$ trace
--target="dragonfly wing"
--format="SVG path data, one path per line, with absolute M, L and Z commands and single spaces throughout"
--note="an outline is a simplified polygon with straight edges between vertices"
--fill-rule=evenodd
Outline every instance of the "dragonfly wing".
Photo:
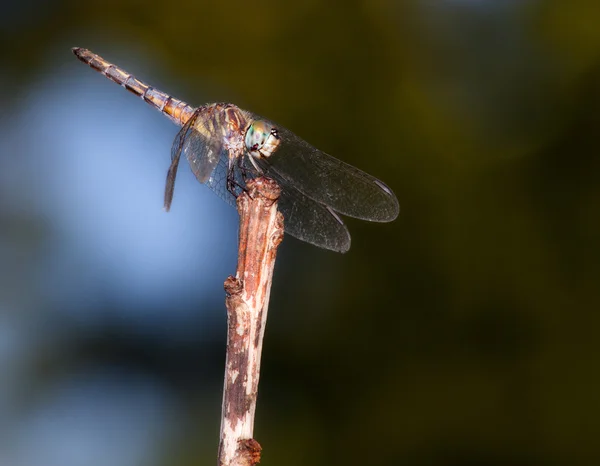
M 347 228 L 341 219 L 333 210 L 309 197 L 289 184 L 277 173 L 271 172 L 268 176 L 275 180 L 282 188 L 278 206 L 284 217 L 284 226 L 285 232 L 298 239 L 322 248 L 343 253 L 350 249 L 351 238 Z
M 223 146 L 223 138 L 217 136 L 204 133 L 197 123 L 187 131 L 183 144 L 182 152 L 186 157 L 194 174 L 200 183 L 206 183 L 223 155 L 226 155 L 226 151 Z
M 189 133 L 190 133 L 192 127 L 199 115 L 199 111 L 196 111 L 179 131 L 174 140 L 171 150 L 171 164 L 168 171 L 166 182 L 164 198 L 164 209 L 169 212 L 172 201 L 174 192 L 174 187 L 179 163 L 182 151 Z
M 225 151 L 223 147 L 222 138 L 214 137 L 207 131 L 205 123 L 206 118 L 203 114 L 203 109 L 199 108 L 179 131 L 173 143 L 171 151 L 171 165 L 168 172 L 165 193 L 164 209 L 169 210 L 172 201 L 174 188 L 179 161 L 182 154 L 186 157 L 195 176 L 202 184 L 207 183 Z
M 279 202 L 279 209 L 284 217 L 284 226 L 285 232 L 298 239 L 322 248 L 343 253 L 349 251 L 351 239 L 347 228 L 343 222 L 332 210 L 295 190 L 283 190 Z
M 276 125 L 281 144 L 273 154 L 260 160 L 259 164 L 267 176 L 279 177 L 286 186 L 294 186 L 306 196 L 321 204 L 329 207 L 341 214 L 369 221 L 387 222 L 395 219 L 399 212 L 398 200 L 390 188 L 376 178 L 315 148 L 285 128 Z M 253 114 L 253 118 L 261 118 Z

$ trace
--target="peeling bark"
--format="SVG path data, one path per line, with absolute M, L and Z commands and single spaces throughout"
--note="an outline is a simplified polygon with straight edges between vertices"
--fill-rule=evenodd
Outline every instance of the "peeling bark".
M 276 183 L 269 179 L 259 178 L 248 182 L 247 191 L 239 196 L 237 203 L 240 221 L 237 275 L 228 277 L 224 285 L 227 294 L 226 303 L 228 318 L 227 352 L 218 465 L 223 466 L 253 466 L 259 462 L 261 446 L 252 438 L 260 371 L 260 360 L 273 272 L 277 249 L 283 238 L 283 216 L 276 210 L 280 190 Z

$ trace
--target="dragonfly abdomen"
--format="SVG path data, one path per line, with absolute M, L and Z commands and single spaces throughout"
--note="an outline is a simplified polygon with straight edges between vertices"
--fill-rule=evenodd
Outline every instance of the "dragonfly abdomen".
M 150 86 L 124 70 L 86 49 L 80 48 L 73 48 L 73 52 L 77 58 L 112 81 L 120 85 L 129 91 L 138 96 L 171 119 L 176 124 L 183 126 L 194 113 L 195 109 L 186 103 Z

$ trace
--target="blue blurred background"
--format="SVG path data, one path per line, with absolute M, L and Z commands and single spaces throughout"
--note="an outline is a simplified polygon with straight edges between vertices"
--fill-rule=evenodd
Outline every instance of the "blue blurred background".
M 523 0 L 227 1 L 23 1 L 4 4 L 0 26 L 0 466 L 187 466 L 216 463 L 226 330 L 223 280 L 235 270 L 237 213 L 197 182 L 185 164 L 180 170 L 171 214 L 161 210 L 170 147 L 177 128 L 160 114 L 76 60 L 70 47 L 86 47 L 149 83 L 192 104 L 226 100 L 278 122 L 321 149 L 384 180 L 397 194 L 403 211 L 393 224 L 382 225 L 348 220 L 354 243 L 348 255 L 333 254 L 286 237 L 278 256 L 265 343 L 255 436 L 264 448 L 262 464 L 466 466 L 600 465 L 599 287 L 600 275 L 600 9 L 597 0 Z

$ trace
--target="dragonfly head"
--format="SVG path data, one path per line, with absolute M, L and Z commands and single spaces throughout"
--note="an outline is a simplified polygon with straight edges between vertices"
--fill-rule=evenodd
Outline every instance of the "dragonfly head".
M 247 149 L 253 156 L 260 157 L 269 157 L 276 151 L 280 143 L 280 139 L 276 128 L 268 122 L 263 120 L 255 120 L 247 129 L 245 137 L 245 144 Z

